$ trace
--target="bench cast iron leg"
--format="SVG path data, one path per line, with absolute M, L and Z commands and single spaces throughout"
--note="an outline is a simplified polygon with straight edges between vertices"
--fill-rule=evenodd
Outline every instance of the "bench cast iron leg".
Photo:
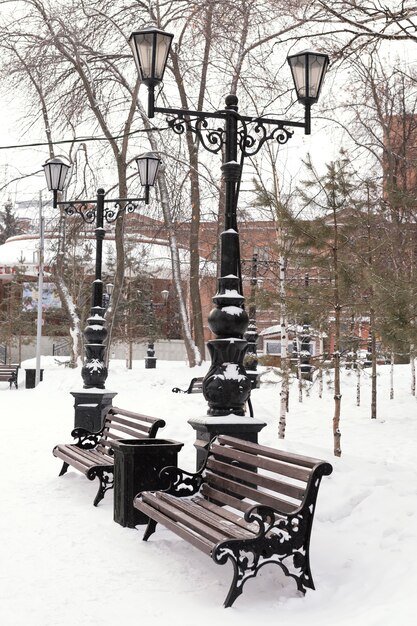
M 60 472 L 59 475 L 60 476 L 61 476 L 66 473 L 67 469 L 68 469 L 69 465 L 68 463 L 64 462 Z
M 242 593 L 244 580 L 240 585 L 238 584 L 239 580 L 242 581 L 244 574 L 244 569 L 239 573 L 239 565 L 234 559 L 230 559 L 232 562 L 234 570 L 234 574 L 232 582 L 227 596 L 224 603 L 224 607 L 226 608 L 231 607 L 234 602 Z
M 147 541 L 147 540 L 155 531 L 157 523 L 156 521 L 150 518 L 149 517 L 149 521 L 147 527 L 143 536 L 143 541 Z
M 102 499 L 103 499 L 106 492 L 107 491 L 113 488 L 113 473 L 108 472 L 106 471 L 101 472 L 98 476 L 100 483 L 98 491 L 94 500 L 94 506 L 97 506 Z

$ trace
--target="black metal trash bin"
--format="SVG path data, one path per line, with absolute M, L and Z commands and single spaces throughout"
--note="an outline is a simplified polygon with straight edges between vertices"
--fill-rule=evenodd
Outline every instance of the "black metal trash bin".
M 169 485 L 164 484 L 159 477 L 160 470 L 167 466 L 177 466 L 177 455 L 184 444 L 173 440 L 144 438 L 140 439 L 120 440 L 113 442 L 114 456 L 114 521 L 125 527 L 133 528 L 139 524 L 147 524 L 148 517 L 133 507 L 133 499 L 139 491 L 163 489 Z
M 31 389 L 35 388 L 36 376 L 36 369 L 25 369 L 26 375 L 25 381 L 25 385 L 26 389 Z M 40 368 L 40 379 L 38 380 L 42 381 L 43 379 L 43 374 L 44 370 Z

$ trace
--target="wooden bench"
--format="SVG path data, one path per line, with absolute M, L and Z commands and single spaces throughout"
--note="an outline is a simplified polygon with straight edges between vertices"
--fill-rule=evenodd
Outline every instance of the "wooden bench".
M 4 364 L 0 364 L 0 381 L 4 381 L 8 382 L 11 390 L 13 383 L 16 389 L 18 388 L 18 372 L 20 365 L 18 364 L 12 364 L 8 365 Z
M 191 381 L 188 388 L 184 390 L 177 387 L 172 388 L 172 392 L 177 393 L 183 393 L 187 394 L 198 393 L 202 393 L 203 391 L 202 389 L 203 377 L 196 377 L 191 380 Z
M 233 565 L 234 575 L 224 606 L 231 606 L 240 594 L 246 581 L 255 576 L 261 567 L 270 563 L 278 564 L 285 573 L 296 581 L 297 587 L 303 593 L 309 588 L 314 589 L 309 562 L 309 543 L 317 494 L 322 476 L 331 474 L 332 466 L 327 462 L 270 448 L 228 436 L 221 435 L 211 443 L 205 466 L 199 472 L 192 474 L 177 468 L 164 468 L 159 475 L 170 480 L 170 487 L 163 491 L 145 491 L 135 497 L 134 506 L 150 518 L 143 538 L 146 542 L 159 522 L 208 555 L 218 564 L 225 564 L 229 558 Z
M 100 483 L 94 502 L 95 507 L 102 500 L 107 490 L 113 488 L 113 476 L 114 460 L 112 446 L 113 441 L 122 439 L 145 438 L 143 437 L 155 438 L 158 430 L 166 425 L 164 420 L 132 412 L 115 407 L 111 407 L 106 415 L 103 429 L 97 433 L 92 433 L 82 428 L 77 428 L 72 431 L 71 436 L 79 440 L 74 444 L 60 444 L 54 447 L 53 452 L 54 456 L 63 460 L 63 465 L 59 475 L 64 475 L 70 465 L 84 474 L 89 480 L 93 480 L 98 476 Z

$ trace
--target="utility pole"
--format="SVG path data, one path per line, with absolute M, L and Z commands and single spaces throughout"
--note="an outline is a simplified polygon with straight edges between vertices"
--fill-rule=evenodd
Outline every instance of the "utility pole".
M 35 388 L 40 381 L 40 357 L 41 347 L 42 325 L 42 307 L 43 285 L 44 246 L 44 218 L 42 214 L 42 190 L 39 193 L 39 223 L 40 229 L 39 252 L 38 290 L 37 322 L 36 356 Z

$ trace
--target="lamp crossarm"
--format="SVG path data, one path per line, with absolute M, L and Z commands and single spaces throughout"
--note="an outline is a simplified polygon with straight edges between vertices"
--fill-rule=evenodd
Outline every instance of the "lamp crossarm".
M 154 107 L 154 112 L 163 113 L 170 115 L 175 115 L 179 117 L 188 116 L 188 117 L 220 119 L 225 119 L 232 112 L 224 110 L 210 112 L 182 109 L 159 107 Z M 287 126 L 304 128 L 306 123 L 282 119 L 270 118 L 266 118 L 262 116 L 243 116 L 236 112 L 234 115 L 240 120 L 247 122 L 262 122 L 268 124 Z
M 164 113 L 172 117 L 168 118 L 168 125 L 176 134 L 180 135 L 187 131 L 196 134 L 201 143 L 206 150 L 216 154 L 222 150 L 226 140 L 224 127 L 210 128 L 208 120 L 213 119 L 225 120 L 232 115 L 237 119 L 238 126 L 237 133 L 237 142 L 243 157 L 251 157 L 256 155 L 267 140 L 275 140 L 280 144 L 285 144 L 292 136 L 294 132 L 285 127 L 297 127 L 307 129 L 307 123 L 263 117 L 242 116 L 237 111 L 223 110 L 213 112 L 195 111 L 191 110 L 160 107 L 155 107 L 154 112 Z
M 122 198 L 110 199 L 104 198 L 104 204 L 112 203 L 113 207 L 104 207 L 103 215 L 104 219 L 107 223 L 113 222 L 125 213 L 132 213 L 137 209 L 142 202 L 147 203 L 147 196 L 136 198 Z M 65 212 L 68 216 L 79 215 L 87 223 L 94 223 L 96 219 L 96 215 L 97 199 L 92 200 L 84 200 L 62 201 L 58 202 L 56 206 L 63 206 Z

